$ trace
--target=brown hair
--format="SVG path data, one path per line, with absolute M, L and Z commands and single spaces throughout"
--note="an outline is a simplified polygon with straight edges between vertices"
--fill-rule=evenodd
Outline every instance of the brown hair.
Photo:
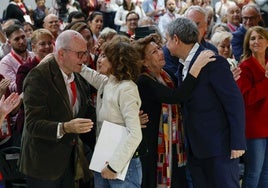
M 252 56 L 252 52 L 249 47 L 250 38 L 253 31 L 257 32 L 257 33 L 263 37 L 268 41 L 268 31 L 264 28 L 260 26 L 256 26 L 252 27 L 248 29 L 246 34 L 245 37 L 243 46 L 243 50 L 242 61 L 243 61 L 251 57 Z M 268 57 L 268 48 L 266 48 L 265 57 Z
M 104 43 L 102 47 L 104 53 L 112 65 L 112 74 L 119 80 L 117 81 L 128 80 L 136 81 L 140 73 L 140 56 L 136 49 L 134 48 L 127 37 L 123 36 L 117 35 L 111 41 L 107 42 Z
M 141 57 L 141 60 L 144 60 L 145 58 L 145 49 L 148 44 L 150 44 L 150 42 L 154 42 L 160 46 L 161 46 L 162 40 L 161 42 L 161 37 L 157 34 L 153 33 L 155 34 L 150 34 L 150 35 L 143 38 L 141 38 L 135 41 L 133 41 L 133 44 L 135 48 L 139 53 Z

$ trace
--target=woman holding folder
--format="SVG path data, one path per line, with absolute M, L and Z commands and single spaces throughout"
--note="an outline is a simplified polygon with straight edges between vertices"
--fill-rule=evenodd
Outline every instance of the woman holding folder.
M 97 97 L 97 105 L 96 109 L 97 117 L 97 130 L 96 134 L 98 138 L 102 125 L 103 121 L 106 121 L 120 125 L 125 126 L 129 133 L 125 139 L 118 146 L 115 153 L 100 172 L 94 172 L 94 183 L 95 188 L 107 188 L 112 187 L 121 188 L 125 187 L 132 188 L 141 186 L 142 172 L 141 163 L 139 157 L 135 152 L 141 141 L 142 137 L 139 115 L 139 111 L 141 103 L 137 86 L 135 82 L 139 75 L 140 68 L 139 63 L 139 55 L 129 42 L 129 39 L 121 36 L 116 36 L 109 42 L 103 45 L 102 52 L 98 60 L 97 66 L 98 72 L 83 65 L 81 75 L 92 85 L 98 90 Z M 124 181 L 116 179 L 118 173 L 122 171 L 129 161 L 130 162 L 126 176 Z

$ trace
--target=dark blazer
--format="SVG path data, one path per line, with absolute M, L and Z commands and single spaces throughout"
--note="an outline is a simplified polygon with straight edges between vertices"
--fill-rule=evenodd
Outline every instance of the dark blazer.
M 20 7 L 14 4 L 10 4 L 7 6 L 6 13 L 4 20 L 5 18 L 5 20 L 12 19 L 16 19 L 20 21 L 21 23 L 25 22 L 25 20 L 23 16 L 24 16 L 24 12 L 20 9 Z M 27 15 L 29 15 L 29 11 L 26 5 L 23 3 L 26 10 Z
M 244 29 L 244 26 L 240 26 L 234 33 L 233 31 L 233 37 L 231 41 L 232 49 L 233 54 L 236 60 L 239 62 L 242 54 L 243 54 L 243 48 L 244 38 L 247 31 L 245 27 Z
M 77 134 L 66 134 L 60 139 L 56 139 L 58 123 L 69 121 L 74 118 L 70 104 L 68 94 L 62 74 L 53 55 L 40 65 L 32 69 L 25 79 L 23 88 L 24 94 L 25 122 L 23 132 L 21 157 L 20 166 L 20 171 L 28 176 L 39 179 L 50 180 L 55 180 L 62 176 L 65 169 L 70 163 L 72 152 L 74 148 L 73 141 L 77 140 L 78 136 Z M 95 116 L 95 109 L 90 106 L 90 99 L 87 91 L 81 76 L 75 73 L 75 81 L 80 98 L 80 106 L 79 111 L 76 117 L 86 117 Z
M 190 94 L 188 99 L 183 104 L 183 117 L 186 136 L 188 143 L 188 149 L 191 149 L 192 154 L 196 157 L 202 159 L 222 155 L 230 155 L 230 150 L 243 150 L 246 148 L 245 139 L 245 116 L 243 98 L 230 70 L 230 67 L 226 59 L 220 56 L 216 55 L 216 61 L 208 64 L 201 70 L 195 87 L 192 93 Z M 200 46 L 190 63 L 190 67 L 204 48 Z

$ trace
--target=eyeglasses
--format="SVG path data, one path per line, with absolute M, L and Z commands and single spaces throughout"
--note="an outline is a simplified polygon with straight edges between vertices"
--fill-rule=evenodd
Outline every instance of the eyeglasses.
M 82 59 L 84 57 L 88 57 L 89 54 L 88 51 L 76 51 L 69 49 L 62 49 L 64 50 L 73 52 L 77 54 L 77 58 Z
M 246 16 L 241 18 L 246 21 L 248 20 L 251 21 L 255 20 L 258 16 L 255 16 L 247 17 Z
M 136 18 L 130 18 L 132 19 L 128 19 L 126 20 L 130 22 L 133 21 L 138 21 L 140 19 Z

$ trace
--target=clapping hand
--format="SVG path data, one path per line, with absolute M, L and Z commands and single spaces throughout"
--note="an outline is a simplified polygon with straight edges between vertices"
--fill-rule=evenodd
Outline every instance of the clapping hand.
M 11 82 L 9 79 L 2 79 L 0 82 L 0 97 L 4 94 L 5 94 L 8 87 Z

